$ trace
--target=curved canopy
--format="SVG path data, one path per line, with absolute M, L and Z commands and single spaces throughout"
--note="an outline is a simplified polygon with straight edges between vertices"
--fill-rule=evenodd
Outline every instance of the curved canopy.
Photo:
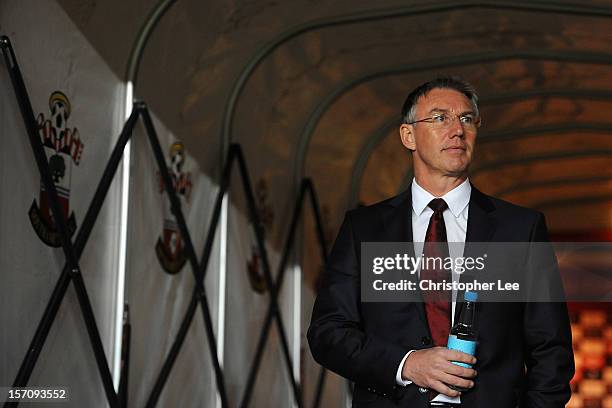
M 217 178 L 223 152 L 231 141 L 243 146 L 253 181 L 265 181 L 275 221 L 269 236 L 274 244 L 281 243 L 299 178 L 311 176 L 317 189 L 331 239 L 347 207 L 372 203 L 398 193 L 411 179 L 411 156 L 399 142 L 397 128 L 400 106 L 410 89 L 438 74 L 457 74 L 472 83 L 481 93 L 483 123 L 470 179 L 483 191 L 517 203 L 545 211 L 552 232 L 601 230 L 612 228 L 612 171 L 610 167 L 612 148 L 612 41 L 612 9 L 602 2 L 464 1 L 423 3 L 400 1 L 317 1 L 272 2 L 261 0 L 244 2 L 177 0 L 88 2 L 61 0 L 61 4 L 118 75 L 125 78 L 139 35 L 147 24 L 153 29 L 142 43 L 142 57 L 136 71 L 135 95 L 145 101 L 186 146 L 206 172 Z

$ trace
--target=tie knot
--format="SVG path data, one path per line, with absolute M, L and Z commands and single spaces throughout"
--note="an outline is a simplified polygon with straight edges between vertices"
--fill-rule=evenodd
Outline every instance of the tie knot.
M 436 198 L 432 200 L 431 201 L 428 205 L 434 212 L 435 213 L 441 213 L 448 208 L 448 206 L 444 199 L 440 198 Z

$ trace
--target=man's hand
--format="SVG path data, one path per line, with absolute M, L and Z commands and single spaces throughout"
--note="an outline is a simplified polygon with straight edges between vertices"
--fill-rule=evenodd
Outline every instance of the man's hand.
M 402 369 L 402 378 L 411 381 L 418 386 L 427 388 L 433 390 L 450 397 L 455 397 L 461 394 L 447 386 L 452 385 L 464 388 L 471 388 L 474 384 L 472 380 L 476 375 L 476 371 L 472 369 L 459 366 L 450 361 L 454 361 L 472 364 L 476 363 L 476 358 L 465 353 L 454 350 L 449 350 L 443 346 L 413 351 L 404 362 Z

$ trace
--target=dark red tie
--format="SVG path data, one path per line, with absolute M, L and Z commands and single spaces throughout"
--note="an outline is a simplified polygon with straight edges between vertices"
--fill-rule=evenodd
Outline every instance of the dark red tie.
M 425 258 L 420 275 L 421 280 L 428 280 L 435 284 L 443 281 L 452 282 L 451 270 L 444 268 L 446 258 L 449 256 L 447 237 L 443 213 L 448 207 L 446 202 L 440 198 L 435 198 L 428 205 L 434 212 L 430 219 L 425 238 L 423 254 Z M 422 292 L 429 327 L 433 342 L 435 346 L 446 346 L 450 329 L 450 319 L 452 290 L 428 290 Z M 443 261 L 432 262 L 432 258 L 439 258 Z M 429 266 L 424 262 L 429 258 Z

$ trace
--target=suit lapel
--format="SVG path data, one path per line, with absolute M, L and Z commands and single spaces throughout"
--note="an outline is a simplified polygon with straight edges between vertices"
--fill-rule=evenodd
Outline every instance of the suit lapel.
M 464 252 L 464 257 L 475 257 L 479 256 L 477 249 L 482 250 L 483 245 L 473 245 L 476 243 L 490 242 L 497 226 L 497 222 L 493 215 L 495 207 L 490 199 L 472 185 L 468 214 L 468 219 Z M 455 308 L 455 321 L 458 317 L 463 303 L 463 291 L 457 292 L 457 304 Z
M 489 242 L 496 228 L 496 220 L 491 214 L 495 208 L 493 204 L 489 198 L 473 186 L 472 187 L 469 206 L 468 221 L 466 236 L 466 243 L 471 242 Z
M 384 228 L 385 228 L 385 237 L 388 242 L 412 242 L 412 202 L 411 191 L 410 188 L 408 190 L 392 199 L 388 203 L 388 205 L 382 215 Z
M 383 222 L 386 233 L 386 240 L 389 242 L 413 242 L 412 225 L 412 204 L 411 185 L 405 192 L 390 200 L 385 212 L 383 214 Z M 428 328 L 424 305 L 422 299 L 418 302 L 414 303 L 420 317 L 425 326 Z M 408 245 L 408 256 L 414 257 L 414 245 Z

